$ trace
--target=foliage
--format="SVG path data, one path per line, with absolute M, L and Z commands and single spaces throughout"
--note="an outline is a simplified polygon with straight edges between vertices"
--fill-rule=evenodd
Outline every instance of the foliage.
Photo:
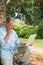
M 19 25 L 15 25 L 13 29 L 15 30 L 18 35 L 19 36 L 20 36 L 20 32 L 21 28 Z
M 15 3 L 11 1 L 7 4 L 7 16 L 13 16 L 13 17 L 21 19 L 21 18 L 20 12 L 22 15 L 25 15 L 23 16 L 22 17 L 26 16 L 25 17 L 25 20 L 26 24 L 37 25 L 38 25 L 41 19 L 41 10 L 39 6 L 40 6 L 40 3 L 38 2 L 33 1 L 35 0 L 17 0 Z M 19 13 L 17 14 L 19 15 L 15 16 L 15 12 Z
M 6 8 L 7 6 L 7 16 L 15 16 L 15 13 L 13 12 L 14 8 L 14 3 L 12 3 L 11 1 L 7 4 Z
M 31 34 L 35 34 L 36 33 L 37 35 L 38 27 L 39 26 L 32 27 L 34 26 L 23 25 L 21 26 L 14 26 L 14 30 L 17 32 L 18 36 L 24 38 L 28 38 Z
M 21 19 L 21 13 L 22 15 L 22 19 L 25 15 L 25 22 L 27 25 L 20 26 L 18 25 L 14 27 L 14 29 L 17 33 L 19 37 L 28 38 L 30 34 L 38 33 L 37 34 L 37 38 L 43 38 L 43 22 L 42 24 L 43 21 L 41 21 L 43 18 L 43 8 L 40 8 L 40 3 L 33 0 L 16 0 L 16 2 L 15 3 L 11 1 L 8 3 L 7 4 L 7 16 L 12 16 L 12 17 Z M 34 27 L 30 27 L 28 25 L 31 25 Z M 16 17 L 15 14 L 15 13 L 17 13 Z M 37 26 L 38 25 L 40 26 Z
M 43 39 L 43 19 L 42 22 L 41 21 L 38 27 L 38 32 L 37 35 L 38 33 L 37 37 Z

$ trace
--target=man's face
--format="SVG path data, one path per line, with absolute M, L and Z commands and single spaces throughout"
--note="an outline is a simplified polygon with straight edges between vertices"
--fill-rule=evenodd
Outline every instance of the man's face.
M 11 20 L 10 22 L 6 24 L 8 29 L 11 30 L 9 29 L 13 29 L 14 23 L 15 25 L 14 20 Z

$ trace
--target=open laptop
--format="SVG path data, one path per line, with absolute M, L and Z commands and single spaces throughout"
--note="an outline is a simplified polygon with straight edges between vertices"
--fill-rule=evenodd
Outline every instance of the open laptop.
M 31 43 L 33 43 L 36 37 L 36 34 L 32 34 L 32 36 L 31 34 L 26 43 L 26 47 L 27 46 Z
M 25 52 L 25 51 L 27 47 L 28 45 L 29 47 L 29 44 L 33 43 L 36 37 L 36 34 L 34 34 L 30 35 L 30 36 L 27 40 L 25 45 L 21 46 L 16 46 L 17 50 L 18 48 L 19 53 L 24 52 Z
M 23 46 L 15 46 L 18 48 L 24 48 L 28 46 L 29 46 L 30 43 L 33 43 L 36 37 L 36 34 L 34 34 L 30 35 L 30 36 L 27 40 L 25 45 Z

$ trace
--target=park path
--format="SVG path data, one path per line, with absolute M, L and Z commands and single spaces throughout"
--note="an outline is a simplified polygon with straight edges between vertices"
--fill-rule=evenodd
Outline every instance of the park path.
M 31 48 L 31 52 L 35 52 L 42 55 L 43 53 L 43 48 L 35 47 L 32 46 Z
M 43 65 L 43 49 L 36 47 L 31 47 L 31 54 L 30 61 L 30 65 Z

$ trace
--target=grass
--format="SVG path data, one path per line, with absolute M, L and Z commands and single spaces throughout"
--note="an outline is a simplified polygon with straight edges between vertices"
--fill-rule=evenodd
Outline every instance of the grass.
M 34 46 L 38 47 L 43 48 L 43 39 L 35 39 L 33 45 Z M 24 43 L 26 43 L 27 39 L 21 38 L 20 37 L 20 41 Z
M 43 39 L 36 39 L 33 44 L 33 46 L 37 46 L 38 47 L 43 48 Z

